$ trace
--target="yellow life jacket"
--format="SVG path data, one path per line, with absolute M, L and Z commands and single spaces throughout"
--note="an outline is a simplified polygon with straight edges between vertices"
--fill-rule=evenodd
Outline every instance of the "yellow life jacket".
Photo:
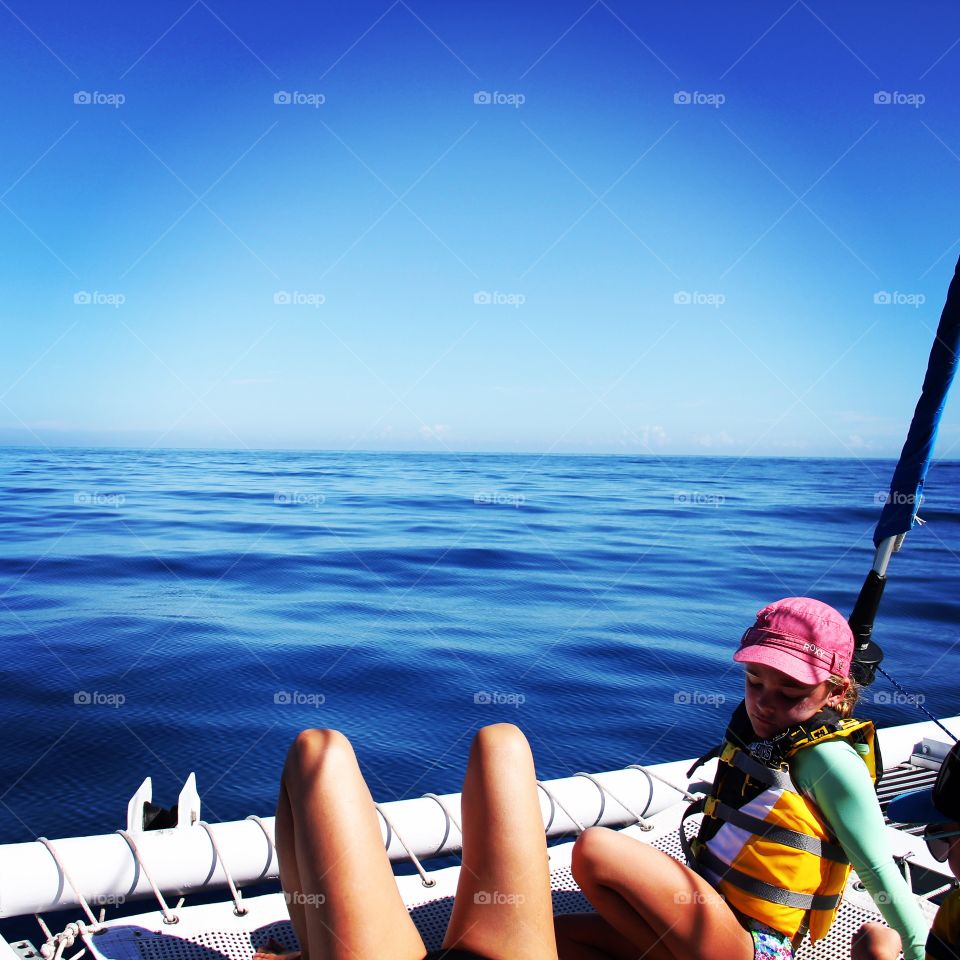
M 743 703 L 735 710 L 719 753 L 717 773 L 710 796 L 691 806 L 686 816 L 701 811 L 705 814 L 697 837 L 687 848 L 692 865 L 716 887 L 735 910 L 792 937 L 809 930 L 813 942 L 825 936 L 834 919 L 851 868 L 847 858 L 815 803 L 796 790 L 790 775 L 790 761 L 801 749 L 830 740 L 844 738 L 858 749 L 875 783 L 879 764 L 873 722 L 842 718 L 828 706 L 804 723 L 791 727 L 769 740 L 757 739 Z

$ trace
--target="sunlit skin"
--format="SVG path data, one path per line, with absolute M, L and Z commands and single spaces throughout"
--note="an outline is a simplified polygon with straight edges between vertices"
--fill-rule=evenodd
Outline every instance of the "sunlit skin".
M 749 664 L 746 669 L 745 703 L 747 712 L 755 733 L 759 738 L 766 739 L 794 724 L 808 720 L 826 705 L 835 706 L 840 703 L 849 687 L 850 680 L 845 680 L 842 685 L 834 685 L 829 679 L 815 685 L 802 684 L 780 671 L 762 664 Z

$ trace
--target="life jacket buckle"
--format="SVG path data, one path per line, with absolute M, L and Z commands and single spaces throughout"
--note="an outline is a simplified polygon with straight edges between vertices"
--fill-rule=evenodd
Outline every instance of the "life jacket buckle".
M 719 756 L 720 761 L 732 766 L 735 755 L 739 752 L 739 748 L 728 741 L 724 746 Z
M 703 812 L 705 816 L 713 817 L 714 813 L 719 801 L 718 797 L 710 796 L 704 800 Z

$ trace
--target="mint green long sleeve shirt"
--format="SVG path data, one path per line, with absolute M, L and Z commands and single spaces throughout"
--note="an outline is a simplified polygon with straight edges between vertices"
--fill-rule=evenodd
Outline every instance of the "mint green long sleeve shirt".
M 791 775 L 796 787 L 815 803 L 829 824 L 857 874 L 874 900 L 888 925 L 900 934 L 905 960 L 923 960 L 928 926 L 906 881 L 894 861 L 886 837 L 886 827 L 866 765 L 849 743 L 842 740 L 832 740 L 799 751 L 791 762 Z

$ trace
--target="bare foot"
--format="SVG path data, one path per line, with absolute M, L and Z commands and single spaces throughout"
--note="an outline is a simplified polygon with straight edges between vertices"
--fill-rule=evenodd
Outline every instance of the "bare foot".
M 301 956 L 301 951 L 288 951 L 275 939 L 271 937 L 266 943 L 256 950 L 253 956 L 253 960 L 300 960 Z

